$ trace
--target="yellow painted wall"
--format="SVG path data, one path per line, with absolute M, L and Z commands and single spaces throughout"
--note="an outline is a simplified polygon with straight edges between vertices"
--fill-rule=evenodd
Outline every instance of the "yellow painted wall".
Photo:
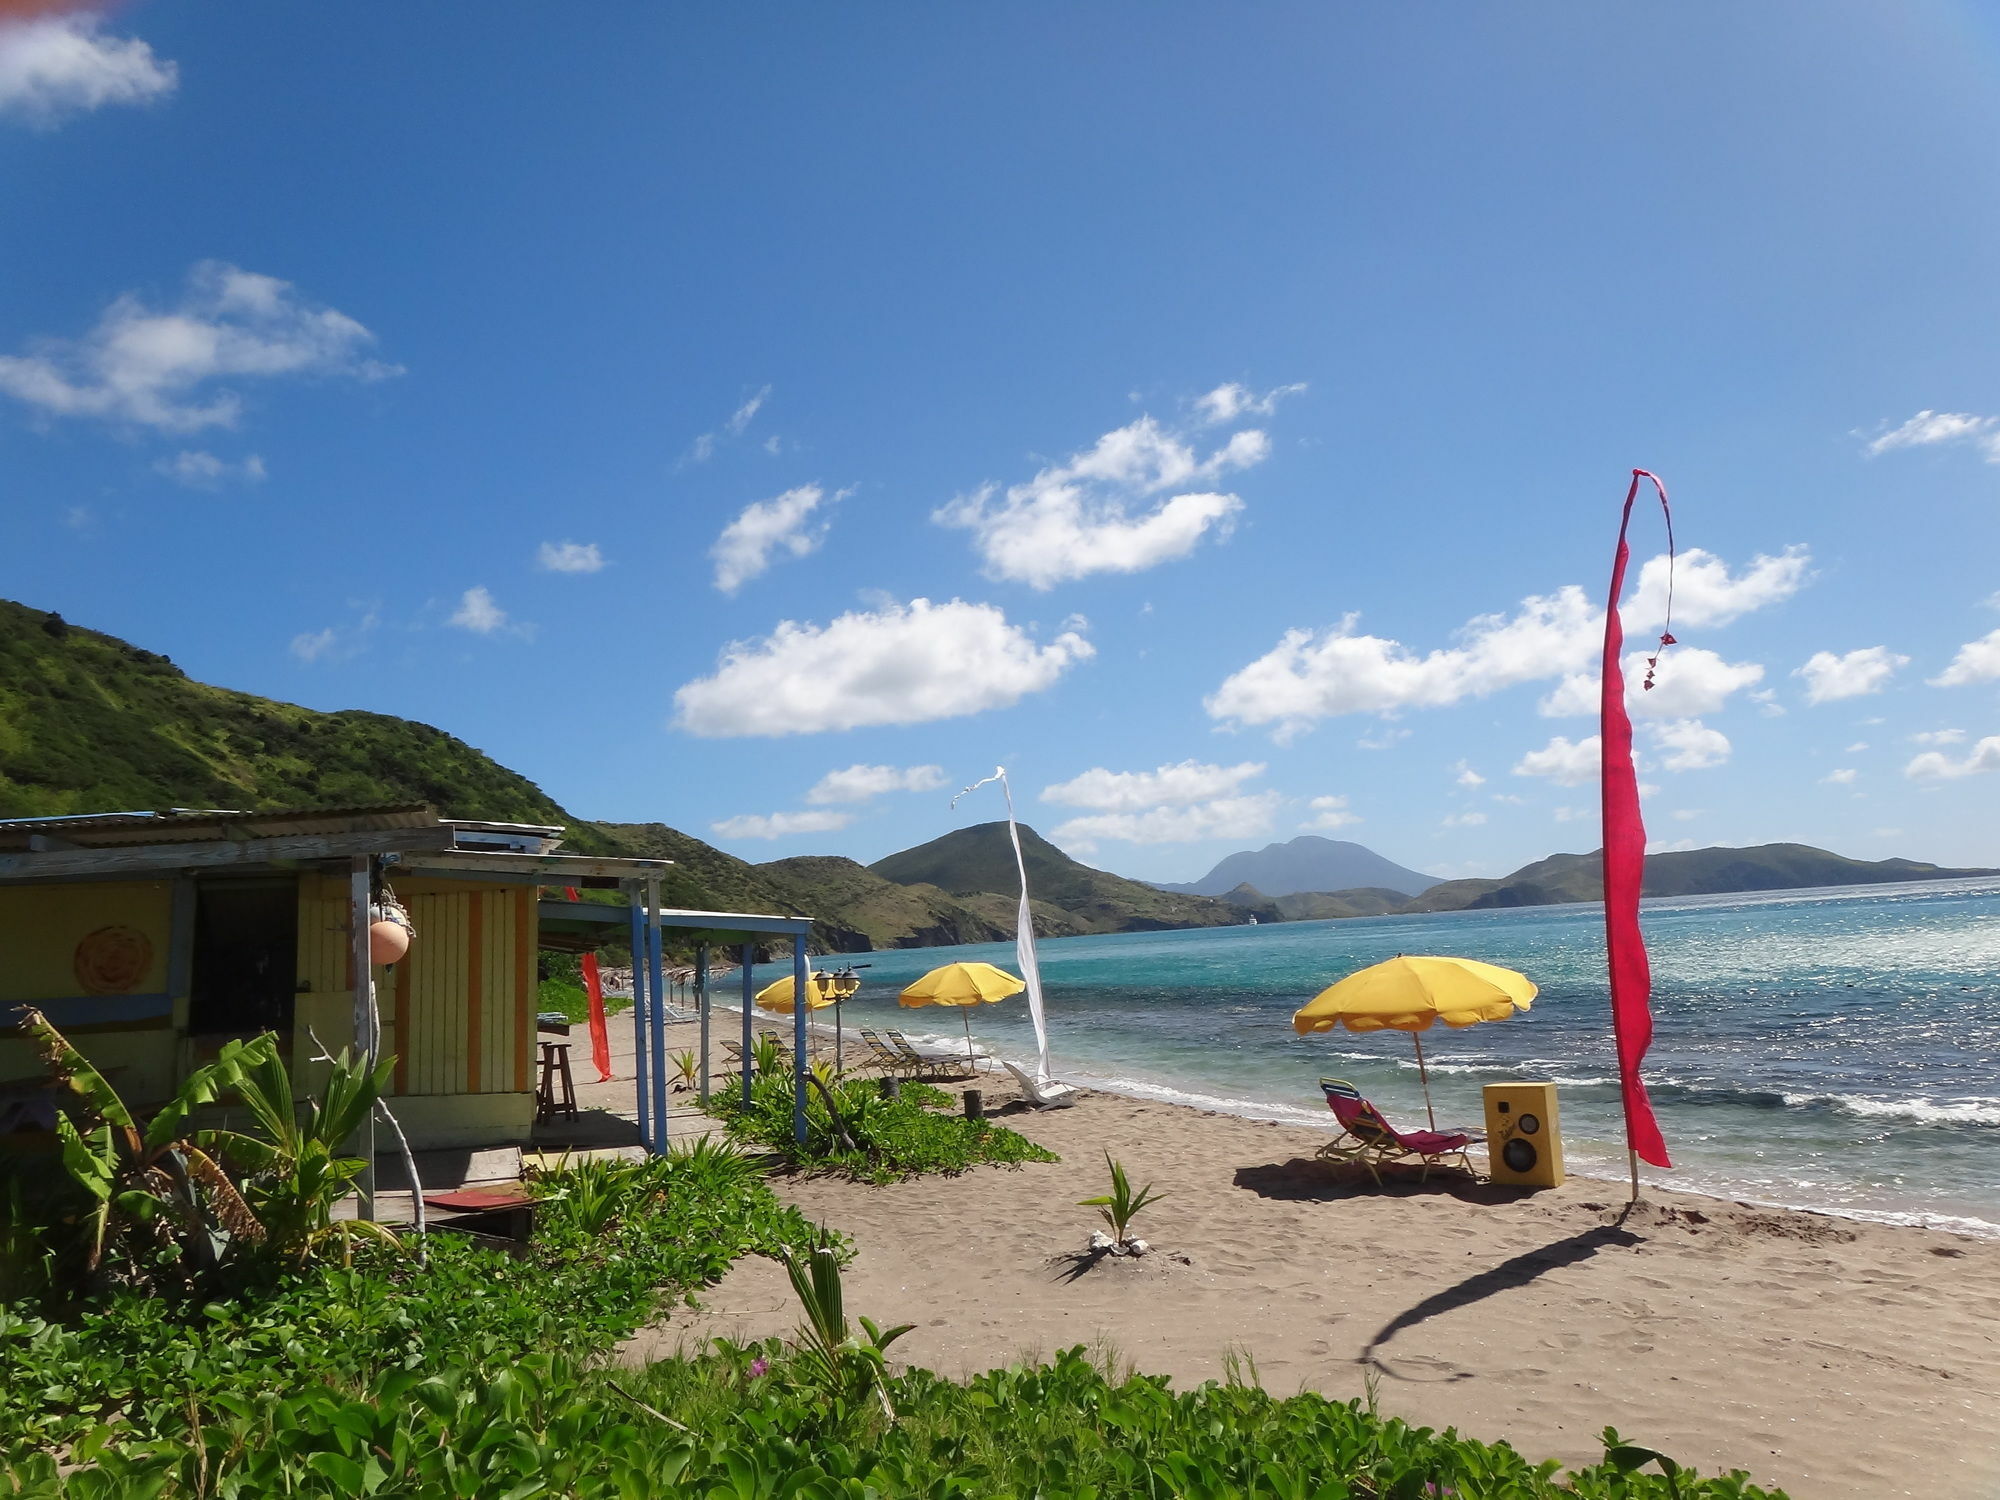
M 410 952 L 395 968 L 373 970 L 385 1052 L 398 1056 L 394 1093 L 429 1098 L 411 1135 L 415 1144 L 458 1142 L 506 1123 L 505 1139 L 523 1138 L 533 1089 L 536 920 L 532 887 L 407 879 L 395 883 L 417 929 Z M 0 1004 L 80 995 L 72 969 L 75 946 L 86 934 L 105 926 L 127 926 L 148 935 L 154 952 L 136 993 L 168 990 L 173 882 L 164 881 L 0 887 Z M 354 1041 L 348 889 L 346 875 L 306 872 L 299 879 L 298 978 L 291 1065 L 301 1095 L 318 1091 L 326 1068 L 312 1061 L 322 1047 L 336 1053 Z M 114 1081 L 137 1104 L 164 1098 L 196 1060 L 183 1036 L 188 1002 L 177 995 L 170 1022 L 145 1030 L 80 1032 L 76 1042 L 97 1065 L 120 1069 Z M 38 1075 L 40 1060 L 23 1037 L 0 1033 L 0 1082 Z M 495 1096 L 454 1113 L 448 1096 Z
M 96 1067 L 107 1071 L 116 1086 L 138 1101 L 162 1097 L 173 1088 L 176 1051 L 173 1022 L 185 1013 L 184 1002 L 159 1016 L 117 1018 L 118 996 L 164 995 L 169 987 L 173 882 L 156 880 L 0 887 L 0 1012 L 22 1003 L 64 1002 L 57 1020 Z M 0 1084 L 35 1077 L 43 1071 L 39 1054 L 25 1037 L 10 1028 L 0 1034 Z M 105 929 L 119 930 L 110 942 L 135 961 L 110 984 L 105 969 L 79 960 L 80 946 Z M 151 951 L 134 948 L 134 936 Z
M 398 1058 L 394 1089 L 400 1095 L 532 1093 L 535 917 L 531 887 L 407 880 L 395 884 L 417 932 L 408 955 L 393 968 L 374 971 L 384 1050 Z M 352 992 L 348 972 L 347 885 L 335 876 L 302 891 L 300 969 L 311 990 L 299 996 L 301 1031 L 308 1016 L 319 1039 L 334 1050 L 352 1040 Z

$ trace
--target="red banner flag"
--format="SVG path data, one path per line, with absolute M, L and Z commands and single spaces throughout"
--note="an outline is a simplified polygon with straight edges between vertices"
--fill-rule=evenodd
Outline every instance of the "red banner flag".
M 1627 531 L 1641 480 L 1651 481 L 1667 519 L 1670 569 L 1672 557 L 1671 514 L 1663 484 L 1650 472 L 1635 469 L 1624 505 L 1607 602 L 1603 650 L 1600 736 L 1604 898 L 1610 993 L 1628 1145 L 1638 1158 L 1658 1167 L 1672 1166 L 1639 1070 L 1652 1037 L 1650 966 L 1639 919 L 1646 838 L 1639 800 L 1622 666 L 1623 630 L 1619 607 L 1629 556 Z M 1650 689 L 1656 656 L 1650 659 L 1645 687 Z M 1674 639 L 1663 628 L 1662 649 Z
M 600 1083 L 610 1081 L 613 1076 L 610 1064 L 610 1049 L 600 970 L 596 953 L 590 952 L 582 955 L 580 967 L 588 1002 L 587 1012 L 592 1062 L 598 1071 Z M 568 900 L 579 900 L 576 888 L 565 888 Z

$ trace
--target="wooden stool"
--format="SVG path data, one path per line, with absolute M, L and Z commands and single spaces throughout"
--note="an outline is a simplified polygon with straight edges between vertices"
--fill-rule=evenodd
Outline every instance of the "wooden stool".
M 539 1081 L 536 1093 L 536 1125 L 545 1124 L 559 1115 L 570 1122 L 578 1118 L 577 1102 L 569 1060 L 570 1043 L 542 1041 L 539 1045 L 541 1056 Z

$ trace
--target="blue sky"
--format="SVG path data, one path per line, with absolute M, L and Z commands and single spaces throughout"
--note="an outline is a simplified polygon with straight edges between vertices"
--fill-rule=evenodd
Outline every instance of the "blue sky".
M 867 860 L 998 812 L 990 790 L 949 811 L 949 793 L 1005 762 L 1025 818 L 1095 864 L 1149 878 L 1192 878 L 1226 852 L 1317 828 L 1438 874 L 1489 874 L 1596 841 L 1588 673 L 1619 503 L 1634 465 L 1668 480 L 1683 554 L 1677 637 L 1640 727 L 1650 831 L 1661 845 L 1801 840 L 1857 855 L 2000 865 L 2000 60 L 1993 12 L 1959 5 L 772 7 L 209 7 L 163 1 L 0 28 L 0 592 L 166 652 L 197 678 L 328 709 L 360 707 L 437 723 L 530 776 L 579 816 L 670 822 L 751 858 L 835 851 Z

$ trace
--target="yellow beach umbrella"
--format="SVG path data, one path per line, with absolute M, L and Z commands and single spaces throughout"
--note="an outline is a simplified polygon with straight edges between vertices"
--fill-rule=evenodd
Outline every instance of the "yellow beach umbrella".
M 808 976 L 807 1012 L 832 1006 L 836 1007 L 836 1071 L 841 1067 L 841 1037 L 837 1007 L 840 1002 L 856 993 L 859 987 L 859 978 L 852 974 L 835 974 L 819 971 Z M 796 986 L 794 976 L 787 975 L 766 986 L 755 995 L 754 1003 L 757 1008 L 780 1014 L 792 1014 L 795 1008 Z
M 1358 971 L 1326 989 L 1293 1015 L 1295 1032 L 1308 1035 L 1342 1026 L 1357 1033 L 1394 1029 L 1412 1033 L 1433 1128 L 1427 1071 L 1418 1034 L 1440 1021 L 1456 1029 L 1503 1018 L 1529 1009 L 1538 990 L 1534 983 L 1515 971 L 1470 959 L 1440 956 L 1403 955 Z
M 969 1007 L 983 1003 L 993 1003 L 1019 993 L 1027 987 L 1023 980 L 991 964 L 980 962 L 958 962 L 934 969 L 903 989 L 899 996 L 899 1005 L 912 1008 L 933 1005 L 958 1006 L 965 1026 L 969 1063 L 973 1055 L 969 1027 Z

